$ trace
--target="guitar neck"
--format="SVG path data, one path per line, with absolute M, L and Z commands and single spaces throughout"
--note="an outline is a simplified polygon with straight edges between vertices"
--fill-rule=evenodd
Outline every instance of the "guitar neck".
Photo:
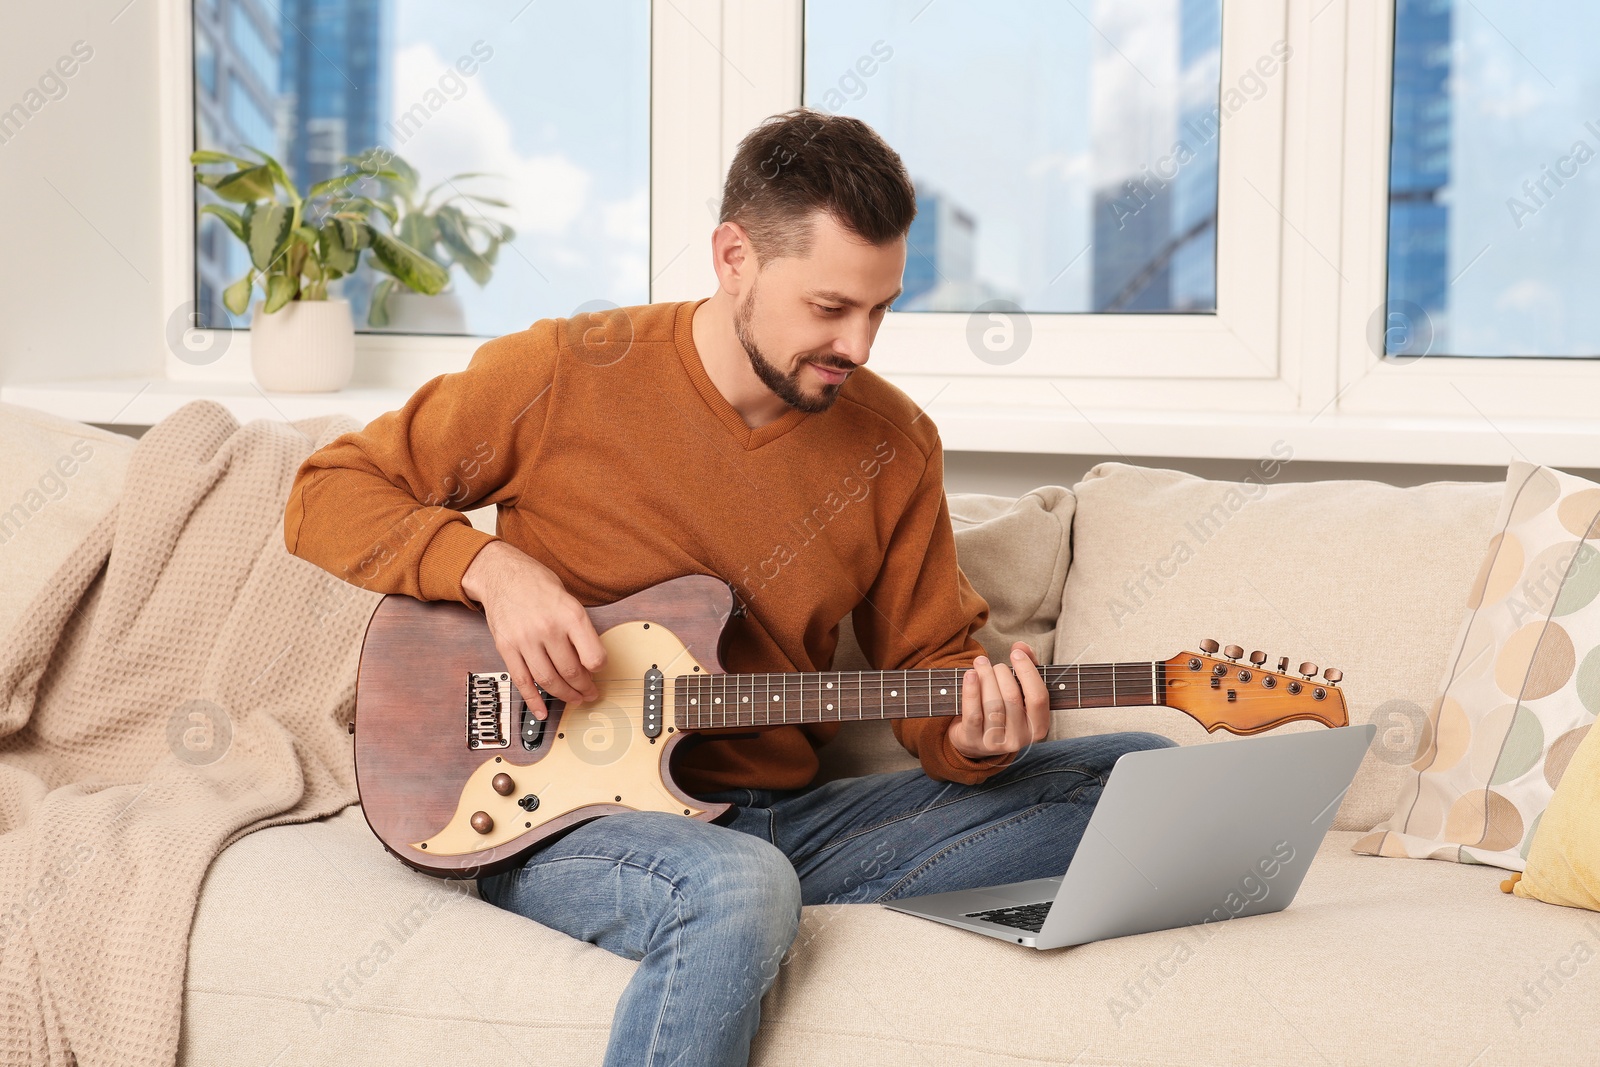
M 675 677 L 674 700 L 677 725 L 686 730 L 956 715 L 960 712 L 961 679 L 966 667 L 934 670 L 741 674 L 688 674 Z M 1123 663 L 1051 665 L 1038 668 L 1049 692 L 1051 710 L 1159 704 L 1164 687 L 1165 664 L 1161 660 Z

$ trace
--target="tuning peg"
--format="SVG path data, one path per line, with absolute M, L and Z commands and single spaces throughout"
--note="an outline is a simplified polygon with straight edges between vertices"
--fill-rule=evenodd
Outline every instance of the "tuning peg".
M 1323 677 L 1331 684 L 1337 684 L 1342 678 L 1342 673 L 1339 669 L 1329 667 L 1323 673 Z
M 1288 669 L 1288 656 L 1280 656 L 1278 661 L 1277 672 L 1281 674 L 1287 673 Z
M 1264 664 L 1267 658 L 1267 654 L 1261 650 L 1255 650 L 1250 653 L 1249 658 L 1250 662 L 1259 668 Z
M 1300 664 L 1298 670 L 1301 675 L 1309 679 L 1316 674 L 1318 667 L 1314 662 L 1307 661 Z
M 1228 658 L 1237 661 L 1243 654 L 1243 650 L 1241 646 L 1230 644 L 1223 649 L 1224 653 Z
M 1213 639 L 1207 638 L 1200 641 L 1199 646 L 1203 652 L 1209 655 L 1215 654 L 1219 647 L 1218 642 Z

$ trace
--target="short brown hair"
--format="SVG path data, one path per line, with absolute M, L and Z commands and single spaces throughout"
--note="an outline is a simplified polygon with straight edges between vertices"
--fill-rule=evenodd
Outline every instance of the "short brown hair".
M 799 108 L 766 119 L 741 140 L 726 179 L 718 222 L 737 221 L 749 234 L 759 265 L 783 256 L 803 256 L 810 251 L 812 228 L 808 221 L 818 208 L 827 211 L 846 229 L 875 246 L 906 236 L 916 213 L 915 191 L 899 155 L 867 124 L 856 118 Z

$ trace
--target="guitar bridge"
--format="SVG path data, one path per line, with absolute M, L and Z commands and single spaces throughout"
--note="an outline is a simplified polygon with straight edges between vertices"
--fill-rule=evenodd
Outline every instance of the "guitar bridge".
M 470 749 L 506 748 L 510 745 L 512 689 L 507 673 L 469 673 L 467 680 L 467 741 Z

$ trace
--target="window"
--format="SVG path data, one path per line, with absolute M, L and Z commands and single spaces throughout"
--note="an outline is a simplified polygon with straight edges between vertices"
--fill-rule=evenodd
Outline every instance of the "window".
M 233 0 L 229 10 L 229 28 L 230 42 L 237 56 L 263 92 L 274 93 L 279 89 L 278 64 L 279 50 L 268 41 L 256 24 L 254 16 L 248 10 L 244 0 Z
M 360 331 L 493 336 L 520 330 L 543 316 L 568 316 L 585 303 L 633 304 L 649 301 L 649 0 L 614 0 L 592 4 L 527 5 L 526 0 L 448 6 L 419 0 L 285 0 L 275 5 L 229 0 L 222 14 L 227 33 L 212 40 L 199 25 L 216 25 L 205 0 L 196 0 L 193 84 L 196 146 L 238 153 L 252 144 L 277 156 L 299 189 L 347 170 L 346 158 L 375 147 L 388 148 L 416 170 L 419 180 L 404 213 L 429 218 L 446 202 L 470 219 L 508 226 L 513 239 L 495 246 L 480 232 L 474 249 L 493 259 L 482 286 L 455 265 L 447 291 L 433 298 L 401 292 L 387 300 L 388 324 L 373 316 L 375 286 L 383 277 L 366 266 L 341 283 Z M 249 267 L 241 246 L 230 238 L 226 255 L 196 247 L 196 287 L 219 294 Z M 448 267 L 451 257 L 441 242 L 428 251 Z M 220 100 L 212 70 L 227 71 Z M 196 190 L 196 207 L 212 198 L 208 190 Z M 213 239 L 197 225 L 196 242 Z
M 1572 1 L 1528 19 L 1524 8 L 1499 0 L 1398 0 L 1395 13 L 1389 199 L 1387 355 L 1600 357 L 1600 263 L 1592 252 L 1600 238 L 1600 121 L 1590 44 L 1600 33 L 1600 8 Z
M 919 211 L 909 238 L 908 261 L 898 311 L 970 311 L 991 301 L 1003 301 L 1029 312 L 1208 312 L 1216 310 L 1217 160 L 1222 108 L 1220 90 L 1221 0 L 1147 0 L 1076 4 L 1028 0 L 975 11 L 970 5 L 908 0 L 810 0 L 805 5 L 804 103 L 866 120 L 900 152 L 917 187 Z
M 1501 464 L 1508 455 L 1582 466 L 1599 465 L 1600 315 L 1590 234 L 1599 224 L 1600 93 L 1583 50 L 1600 18 L 1575 0 L 1533 19 L 1508 0 L 1251 0 L 1002 0 L 599 0 L 585 4 L 431 4 L 418 0 L 195 0 L 192 64 L 176 63 L 189 84 L 163 83 L 172 115 L 192 105 L 196 144 L 225 149 L 266 133 L 301 186 L 338 171 L 345 156 L 375 144 L 393 149 L 434 185 L 464 170 L 494 175 L 460 187 L 504 200 L 514 233 L 482 288 L 455 268 L 449 295 L 404 302 L 387 331 L 366 327 L 375 275 L 346 278 L 369 380 L 402 389 L 464 364 L 476 341 L 599 301 L 620 304 L 704 297 L 716 283 L 705 249 L 735 145 L 761 119 L 802 104 L 866 119 L 903 155 L 920 192 L 905 288 L 873 346 L 873 367 L 930 410 L 949 449 L 1257 457 L 1290 440 L 1297 458 Z M 199 233 L 168 248 L 172 262 L 193 261 L 197 277 L 170 280 L 172 306 L 232 284 L 247 267 L 237 240 Z M 233 28 L 241 7 L 276 60 L 277 89 L 263 95 Z M 248 360 L 197 368 L 173 357 L 169 376 L 243 379 Z M 192 210 L 194 190 L 172 181 L 170 211 Z M 191 58 L 183 42 L 164 36 L 165 51 Z
M 196 90 L 214 96 L 217 90 L 217 66 L 215 52 L 207 33 L 197 29 L 194 36 L 195 65 L 196 73 Z

